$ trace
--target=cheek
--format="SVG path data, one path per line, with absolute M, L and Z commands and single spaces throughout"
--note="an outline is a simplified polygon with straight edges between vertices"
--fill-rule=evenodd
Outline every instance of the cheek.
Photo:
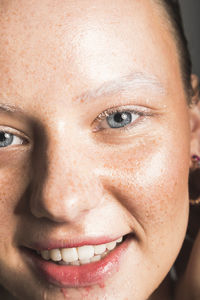
M 125 148 L 114 152 L 110 155 L 104 155 L 107 159 L 104 167 L 102 179 L 104 187 L 112 193 L 119 203 L 123 205 L 127 212 L 141 224 L 145 231 L 148 237 L 152 237 L 156 233 L 164 236 L 172 230 L 174 225 L 179 221 L 184 231 L 187 222 L 188 204 L 188 190 L 187 186 L 188 176 L 188 153 L 186 150 L 188 147 L 188 138 L 184 139 L 179 143 L 176 135 L 168 134 L 166 139 L 166 135 L 156 134 L 156 137 L 149 137 L 138 139 L 134 145 Z
M 1 217 L 0 222 L 0 230 L 3 230 L 3 234 L 5 235 L 5 231 L 9 230 L 16 221 L 18 213 L 17 214 L 18 205 L 20 205 L 28 185 L 28 181 L 30 180 L 29 155 L 27 152 L 21 151 L 6 151 L 2 150 L 0 154 L 0 213 Z

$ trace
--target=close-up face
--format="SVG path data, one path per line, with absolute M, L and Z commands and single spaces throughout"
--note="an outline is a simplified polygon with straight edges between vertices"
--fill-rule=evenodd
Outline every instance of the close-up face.
M 147 300 L 170 270 L 181 248 L 188 221 L 188 182 L 190 136 L 189 123 L 189 112 L 176 44 L 165 14 L 160 6 L 155 1 L 115 0 L 103 1 L 79 0 L 52 1 L 0 0 L 0 200 L 0 285 L 7 289 L 10 294 L 18 299 L 43 300 L 84 299 Z

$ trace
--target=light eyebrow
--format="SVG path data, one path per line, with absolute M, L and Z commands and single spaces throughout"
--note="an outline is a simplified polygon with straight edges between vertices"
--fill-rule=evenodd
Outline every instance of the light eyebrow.
M 7 112 L 16 113 L 14 112 L 19 113 L 23 113 L 23 110 L 20 108 L 14 105 L 12 105 L 5 103 L 0 103 L 0 111 Z
M 99 87 L 93 90 L 90 90 L 85 92 L 76 98 L 76 101 L 85 102 L 87 102 L 93 99 L 101 97 L 110 96 L 114 94 L 121 93 L 122 95 L 127 94 L 132 90 L 135 90 L 141 88 L 148 88 L 160 94 L 161 95 L 165 94 L 165 89 L 161 82 L 160 82 L 156 76 L 147 74 L 141 72 L 137 72 L 135 73 L 131 73 L 127 76 L 124 76 L 104 83 Z

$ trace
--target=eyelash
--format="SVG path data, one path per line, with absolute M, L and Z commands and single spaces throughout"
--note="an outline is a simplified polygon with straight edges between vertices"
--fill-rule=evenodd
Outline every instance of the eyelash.
M 137 120 L 130 123 L 130 124 L 120 128 L 117 129 L 120 130 L 126 130 L 128 129 L 140 121 L 140 117 L 146 117 L 154 115 L 152 114 L 154 113 L 148 110 L 150 109 L 139 107 L 134 107 L 134 109 L 130 106 L 124 106 L 122 107 L 116 107 L 110 108 L 104 111 L 97 116 L 93 122 L 93 124 L 95 124 L 103 121 L 108 117 L 113 114 L 118 113 L 123 113 L 127 112 L 133 114 L 138 115 L 138 116 Z M 104 130 L 95 128 L 93 131 L 94 132 L 101 130 Z M 111 129 L 113 128 L 109 127 L 105 129 Z

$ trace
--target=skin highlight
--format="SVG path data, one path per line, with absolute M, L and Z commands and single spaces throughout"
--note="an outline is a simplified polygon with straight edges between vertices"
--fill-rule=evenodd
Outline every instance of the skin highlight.
M 183 85 L 180 65 L 172 35 L 163 24 L 163 16 L 155 13 L 153 1 L 104 1 L 33 1 L 17 0 L 11 1 L 0 1 L 0 101 L 6 109 L 0 110 L 1 127 L 15 129 L 20 136 L 28 140 L 26 144 L 0 149 L 0 242 L 0 284 L 8 289 L 11 298 L 36 300 L 71 299 L 92 299 L 125 299 L 146 300 L 160 284 L 170 269 L 181 247 L 187 226 L 189 205 L 187 181 L 190 162 L 190 143 L 189 110 Z M 67 240 L 84 236 L 124 235 L 131 232 L 135 235 L 121 261 L 120 268 L 100 285 L 92 286 L 89 291 L 85 288 L 73 288 L 61 289 L 46 282 L 37 276 L 21 254 L 20 245 L 25 246 L 34 241 L 59 237 Z M 109 108 L 122 106 L 145 111 L 129 129 L 105 129 L 94 132 L 96 117 Z M 13 106 L 21 111 L 16 112 Z

